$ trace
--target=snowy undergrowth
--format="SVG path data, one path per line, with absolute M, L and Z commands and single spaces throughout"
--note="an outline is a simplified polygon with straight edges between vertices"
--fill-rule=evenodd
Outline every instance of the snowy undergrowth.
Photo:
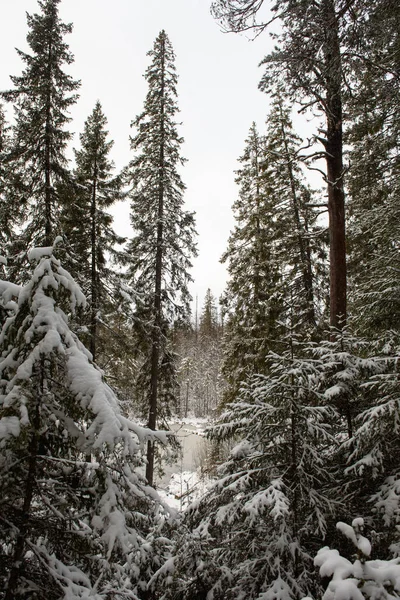
M 20 287 L 0 281 L 1 304 L 8 314 L 0 335 L 0 486 L 3 491 L 0 506 L 0 587 L 7 594 L 4 598 L 16 600 L 34 592 L 37 598 L 74 600 L 88 598 L 99 600 L 112 596 L 116 600 L 129 598 L 134 599 L 145 589 L 153 571 L 160 566 L 168 542 L 161 533 L 163 522 L 174 513 L 146 483 L 143 477 L 143 449 L 146 441 L 155 437 L 166 443 L 166 433 L 155 433 L 126 418 L 113 391 L 104 381 L 102 372 L 93 364 L 90 354 L 71 330 L 67 315 L 86 302 L 82 292 L 54 255 L 54 247 L 33 250 L 28 257 L 34 265 L 32 277 L 26 286 Z
M 339 554 L 338 550 L 325 547 L 320 550 L 315 558 L 314 563 L 319 569 L 320 577 L 330 577 L 329 584 L 321 600 L 376 600 L 381 599 L 390 600 L 400 598 L 400 559 L 396 558 L 389 560 L 371 560 L 371 543 L 364 535 L 364 521 L 361 517 L 353 520 L 352 526 L 341 522 L 337 523 L 337 529 L 353 543 L 357 554 L 352 562 Z

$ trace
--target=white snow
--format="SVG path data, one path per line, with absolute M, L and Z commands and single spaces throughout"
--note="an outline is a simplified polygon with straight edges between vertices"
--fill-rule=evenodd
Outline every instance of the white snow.
M 353 543 L 365 556 L 369 556 L 371 552 L 371 545 L 368 539 L 361 535 L 360 531 L 363 527 L 364 523 L 362 518 L 353 519 L 352 526 L 346 524 L 342 522 L 338 522 L 336 526 L 338 530 L 342 532 L 348 539 L 350 539 Z
M 337 550 L 325 547 L 320 550 L 314 560 L 314 564 L 319 567 L 320 577 L 331 577 L 331 580 L 323 596 L 323 600 L 376 600 L 380 598 L 394 599 L 399 597 L 400 587 L 400 559 L 384 560 L 364 560 L 371 553 L 371 546 L 369 540 L 360 534 L 364 527 L 364 520 L 360 517 L 354 519 L 351 526 L 341 522 L 337 523 L 337 528 L 365 555 L 362 559 L 356 558 L 353 563 L 341 556 Z
M 17 437 L 20 433 L 20 423 L 18 417 L 14 416 L 4 417 L 0 419 L 0 447 L 4 447 L 5 444 L 11 436 Z

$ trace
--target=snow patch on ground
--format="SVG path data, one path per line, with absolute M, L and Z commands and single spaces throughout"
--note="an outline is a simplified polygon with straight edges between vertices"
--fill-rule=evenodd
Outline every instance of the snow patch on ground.
M 209 419 L 191 416 L 178 419 L 169 426 L 182 445 L 181 455 L 174 465 L 164 467 L 166 474 L 159 483 L 157 491 L 162 500 L 171 507 L 179 511 L 185 510 L 190 503 L 204 494 L 211 482 L 201 474 L 201 455 L 205 443 L 204 436 L 205 429 L 210 424 Z
M 160 497 L 166 504 L 179 511 L 185 510 L 189 505 L 192 502 L 204 494 L 210 485 L 210 481 L 204 477 L 200 476 L 198 472 L 188 471 L 183 471 L 185 472 L 173 474 L 168 485 L 165 489 L 159 489 L 157 490 Z

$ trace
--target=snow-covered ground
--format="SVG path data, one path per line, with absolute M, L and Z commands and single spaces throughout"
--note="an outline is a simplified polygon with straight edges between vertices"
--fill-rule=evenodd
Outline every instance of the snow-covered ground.
M 204 429 L 210 423 L 206 418 L 187 417 L 174 422 L 169 427 L 174 431 L 181 444 L 181 451 L 175 463 L 164 465 L 164 475 L 156 482 L 159 495 L 164 501 L 177 510 L 183 510 L 196 498 L 204 493 L 209 482 L 201 473 L 201 466 L 206 454 L 206 441 L 204 437 Z

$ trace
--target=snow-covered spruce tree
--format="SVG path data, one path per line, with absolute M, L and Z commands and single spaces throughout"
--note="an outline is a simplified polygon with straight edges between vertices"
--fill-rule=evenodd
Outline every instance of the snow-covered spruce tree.
M 268 356 L 268 376 L 257 375 L 252 378 L 235 403 L 229 404 L 219 423 L 211 430 L 211 438 L 220 442 L 228 439 L 235 444 L 227 461 L 219 467 L 218 479 L 204 497 L 190 506 L 185 517 L 185 523 L 189 530 L 178 539 L 176 557 L 167 563 L 159 574 L 160 580 L 165 586 L 165 598 L 183 599 L 196 598 L 263 600 L 278 598 L 287 600 L 318 591 L 310 557 L 326 534 L 333 514 L 338 504 L 330 492 L 332 485 L 332 466 L 330 458 L 336 445 L 331 425 L 339 419 L 335 410 L 328 405 L 321 390 L 325 367 L 323 360 L 312 354 L 296 359 L 293 349 L 283 356 L 273 355 Z
M 27 37 L 31 55 L 18 50 L 18 54 L 26 66 L 21 76 L 11 76 L 14 88 L 1 94 L 4 99 L 13 103 L 15 111 L 15 123 L 13 127 L 12 143 L 7 156 L 7 163 L 12 166 L 14 187 L 10 189 L 10 206 L 18 206 L 20 210 L 16 216 L 23 227 L 14 249 L 14 253 L 36 245 L 50 245 L 59 229 L 59 199 L 57 193 L 57 184 L 68 179 L 67 161 L 65 155 L 66 146 L 72 135 L 65 129 L 70 119 L 67 115 L 69 108 L 76 102 L 77 96 L 75 92 L 79 86 L 79 82 L 75 80 L 63 70 L 63 65 L 71 65 L 73 58 L 63 37 L 72 31 L 72 25 L 63 23 L 60 19 L 58 11 L 59 0 L 39 0 L 40 14 L 26 15 L 29 29 Z M 21 216 L 20 209 L 24 209 Z
M 0 290 L 10 315 L 1 331 L 0 388 L 0 485 L 2 492 L 0 502 L 0 599 L 5 600 L 20 600 L 30 597 L 40 600 L 76 600 L 86 598 L 123 600 L 145 597 L 152 546 L 165 543 L 152 537 L 150 530 L 159 507 L 154 490 L 146 485 L 142 471 L 141 445 L 155 433 L 127 420 L 121 413 L 117 399 L 92 361 L 89 353 L 69 328 L 66 314 L 84 302 L 82 292 L 54 256 L 53 247 L 33 249 L 28 258 L 36 265 L 30 280 L 23 288 L 0 281 Z
M 185 188 L 178 171 L 184 160 L 180 154 L 180 146 L 183 140 L 178 134 L 176 116 L 178 110 L 177 103 L 175 55 L 166 32 L 161 30 L 150 53 L 151 63 L 144 75 L 149 86 L 142 113 L 132 122 L 138 132 L 131 140 L 131 146 L 136 154 L 128 166 L 128 177 L 132 186 L 131 197 L 131 218 L 134 235 L 128 246 L 128 277 L 138 296 L 136 321 L 137 325 L 136 336 L 144 358 L 140 392 L 147 406 L 148 426 L 152 429 L 156 428 L 158 419 L 167 408 L 167 402 L 176 396 L 174 359 L 168 341 L 172 322 L 188 320 L 190 296 L 188 290 L 190 261 L 195 252 L 194 239 L 194 215 L 183 209 L 183 193 Z M 154 465 L 154 446 L 149 442 L 148 453 L 147 479 L 152 484 Z
M 265 158 L 265 140 L 258 132 L 253 122 L 243 155 L 239 160 L 241 167 L 237 172 L 236 182 L 239 186 L 239 196 L 233 206 L 236 223 L 235 227 L 228 240 L 228 247 L 221 260 L 227 264 L 229 279 L 221 301 L 224 313 L 223 373 L 227 382 L 224 398 L 225 402 L 232 401 L 237 395 L 241 384 L 249 375 L 265 372 L 265 358 L 271 348 L 275 347 L 281 330 L 278 321 L 283 311 L 281 280 L 281 270 L 275 254 L 277 240 L 274 219 L 277 212 L 277 199 L 269 172 L 265 173 L 263 169 Z
M 386 552 L 387 546 L 398 555 L 400 546 L 397 527 L 399 516 L 398 492 L 400 475 L 396 459 L 398 455 L 399 393 L 398 368 L 399 346 L 399 296 L 398 273 L 400 268 L 398 247 L 399 231 L 399 199 L 400 188 L 399 167 L 400 129 L 398 119 L 400 41 L 399 30 L 400 6 L 394 2 L 363 3 L 358 13 L 357 22 L 359 30 L 357 52 L 353 57 L 354 78 L 359 84 L 353 88 L 349 104 L 352 123 L 349 129 L 350 152 L 349 193 L 350 307 L 359 332 L 370 340 L 368 353 L 377 368 L 362 384 L 363 402 L 353 424 L 354 436 L 344 446 L 348 456 L 347 473 L 357 511 L 362 512 L 377 534 L 373 544 Z
M 343 443 L 342 453 L 346 458 L 344 482 L 354 515 L 362 511 L 368 523 L 375 531 L 374 545 L 385 553 L 387 546 L 396 556 L 400 556 L 400 544 L 398 527 L 400 523 L 400 504 L 399 500 L 400 480 L 400 472 L 397 459 L 400 451 L 399 443 L 400 413 L 400 395 L 398 365 L 400 347 L 398 333 L 390 332 L 386 337 L 373 344 L 369 341 L 365 345 L 368 350 L 369 356 L 363 360 L 368 369 L 363 369 L 363 375 L 359 383 L 358 411 L 354 419 L 354 432 L 352 437 Z
M 113 176 L 113 164 L 108 157 L 114 141 L 107 141 L 108 131 L 106 130 L 107 120 L 102 110 L 101 104 L 98 100 L 95 107 L 85 123 L 83 132 L 80 136 L 81 148 L 75 152 L 76 166 L 74 177 L 74 191 L 73 200 L 66 203 L 62 215 L 63 230 L 75 256 L 70 268 L 75 280 L 79 283 L 89 301 L 87 319 L 90 331 L 89 348 L 94 359 L 101 367 L 108 361 L 104 354 L 105 350 L 101 334 L 102 330 L 101 324 L 106 318 L 107 313 L 116 311 L 115 303 L 118 296 L 118 277 L 115 271 L 115 265 L 118 260 L 117 246 L 123 243 L 125 239 L 117 235 L 113 229 L 113 218 L 107 210 L 116 202 L 123 199 L 123 178 L 119 175 Z M 114 262 L 114 267 L 110 265 L 110 261 Z M 69 186 L 68 193 L 72 190 Z
M 348 518 L 370 505 L 368 521 L 372 523 L 381 546 L 386 548 L 389 541 L 393 552 L 398 552 L 396 524 L 400 514 L 397 500 L 398 482 L 396 425 L 392 432 L 397 408 L 395 359 L 372 353 L 371 343 L 350 335 L 346 327 L 334 340 L 306 343 L 296 336 L 296 326 L 284 339 L 290 345 L 284 355 L 272 354 L 268 356 L 268 376 L 253 376 L 233 404 L 228 405 L 220 423 L 210 433 L 213 440 L 234 445 L 231 455 L 220 467 L 216 484 L 201 500 L 188 509 L 184 524 L 186 528 L 176 543 L 176 558 L 165 565 L 158 575 L 161 587 L 166 586 L 165 598 L 215 597 L 240 598 L 298 597 L 302 594 L 316 591 L 309 558 L 322 538 L 329 544 L 337 543 L 333 525 L 336 518 Z M 368 410 L 376 402 L 375 409 Z

